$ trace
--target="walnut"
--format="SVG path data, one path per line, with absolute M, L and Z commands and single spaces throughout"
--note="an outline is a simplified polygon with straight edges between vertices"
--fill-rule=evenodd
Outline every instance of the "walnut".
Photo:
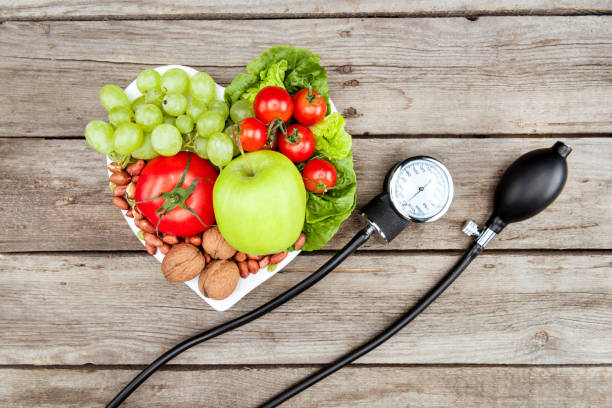
M 196 247 L 190 244 L 179 243 L 181 244 L 174 245 L 164 257 L 161 268 L 166 279 L 171 282 L 183 282 L 188 281 L 196 277 L 205 267 L 205 260 L 201 251 Z
M 198 283 L 200 291 L 204 296 L 217 300 L 221 300 L 227 298 L 235 289 L 238 283 L 239 277 L 239 269 L 235 262 L 226 260 L 215 260 L 208 265 L 200 275 Z
M 233 256 L 237 251 L 225 241 L 217 226 L 214 226 L 204 231 L 202 238 L 202 245 L 206 253 L 207 253 L 214 259 L 227 259 Z

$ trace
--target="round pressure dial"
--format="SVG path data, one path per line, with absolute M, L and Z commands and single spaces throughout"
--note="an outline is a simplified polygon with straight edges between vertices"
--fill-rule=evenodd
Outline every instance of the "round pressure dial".
M 411 157 L 396 165 L 390 172 L 387 186 L 393 206 L 404 218 L 417 222 L 426 222 L 433 221 L 444 215 L 450 206 L 454 192 L 452 178 L 447 168 L 440 162 L 430 157 L 425 156 Z

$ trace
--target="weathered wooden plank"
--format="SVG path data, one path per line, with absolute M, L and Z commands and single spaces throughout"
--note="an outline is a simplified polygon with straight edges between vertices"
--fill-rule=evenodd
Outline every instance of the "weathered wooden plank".
M 226 313 L 215 312 L 185 285 L 166 283 L 156 261 L 147 255 L 123 254 L 5 254 L 0 267 L 0 364 L 146 364 L 182 339 L 238 316 L 272 298 L 307 276 L 326 260 L 327 256 L 300 256 L 289 267 L 257 289 Z M 612 255 L 492 255 L 484 253 L 441 298 L 409 326 L 383 346 L 360 359 L 359 363 L 402 363 L 579 364 L 612 362 Z M 172 364 L 320 364 L 332 360 L 373 336 L 397 318 L 446 272 L 459 255 L 369 254 L 354 255 L 320 283 L 266 317 L 193 349 L 174 360 Z
M 344 369 L 285 403 L 282 407 L 396 407 L 400 406 L 421 407 L 471 407 L 484 406 L 533 408 L 538 407 L 604 407 L 610 404 L 612 373 L 610 367 L 375 367 L 353 366 Z M 312 372 L 315 368 L 258 368 L 245 367 L 228 369 L 164 370 L 151 377 L 125 402 L 124 407 L 200 407 L 204 405 L 219 407 L 253 407 L 258 406 L 286 387 Z M 0 403 L 4 406 L 35 407 L 103 407 L 138 371 L 131 369 L 57 369 L 25 368 L 0 370 Z
M 200 67 L 210 72 L 220 83 L 226 83 L 261 51 L 279 42 L 278 32 L 295 33 L 293 44 L 310 48 L 322 56 L 322 62 L 330 71 L 330 94 L 340 110 L 347 112 L 347 129 L 356 134 L 486 134 L 612 132 L 611 101 L 612 16 L 586 16 L 582 17 L 484 17 L 473 22 L 463 18 L 425 19 L 378 19 L 163 21 L 11 22 L 0 25 L 0 75 L 4 78 L 5 92 L 15 103 L 0 104 L 0 136 L 80 136 L 87 120 L 105 117 L 96 97 L 100 86 L 109 82 L 127 85 L 142 67 L 178 63 Z
M 141 245 L 126 226 L 118 210 L 112 206 L 103 157 L 80 140 L 0 139 L 0 161 L 3 174 L 0 183 L 3 193 L 0 197 L 0 251 L 101 250 L 143 250 Z M 365 247 L 385 249 L 464 249 L 470 240 L 460 232 L 462 223 L 469 217 L 484 223 L 491 211 L 493 190 L 502 171 L 519 155 L 534 148 L 551 146 L 554 140 L 542 139 L 415 138 L 411 139 L 356 139 L 353 146 L 358 183 L 358 206 L 364 205 L 381 190 L 384 176 L 390 166 L 401 159 L 420 154 L 432 155 L 446 163 L 454 178 L 456 196 L 449 213 L 436 222 L 411 226 L 388 246 L 374 239 Z M 610 248 L 612 232 L 612 192 L 610 186 L 612 138 L 563 138 L 575 148 L 569 157 L 570 175 L 564 191 L 555 203 L 544 212 L 531 220 L 511 225 L 491 244 L 491 248 Z M 356 211 L 326 248 L 331 249 L 342 247 L 362 225 Z
M 368 15 L 416 16 L 425 15 L 472 15 L 498 13 L 506 14 L 517 13 L 576 14 L 588 12 L 600 12 L 612 9 L 610 3 L 604 0 L 568 0 L 551 2 L 543 0 L 516 1 L 500 0 L 489 1 L 485 0 L 470 1 L 456 0 L 449 0 L 434 2 L 423 0 L 398 0 L 382 2 L 373 0 L 357 1 L 344 0 L 331 2 L 320 0 L 315 0 L 307 3 L 299 1 L 250 1 L 240 0 L 221 3 L 209 0 L 176 0 L 172 4 L 159 0 L 147 2 L 146 7 L 138 2 L 125 2 L 116 0 L 102 4 L 94 1 L 73 0 L 58 2 L 47 0 L 24 0 L 17 3 L 6 0 L 2 0 L 0 4 L 2 19 L 48 19 L 113 18 L 123 19 L 136 18 L 226 18 L 317 17 Z

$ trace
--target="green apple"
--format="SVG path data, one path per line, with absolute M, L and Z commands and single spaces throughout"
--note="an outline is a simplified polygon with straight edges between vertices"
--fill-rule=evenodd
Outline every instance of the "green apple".
M 258 255 L 271 254 L 286 250 L 296 241 L 303 228 L 305 218 L 306 192 L 301 175 L 293 163 L 285 156 L 275 151 L 261 150 L 238 157 L 228 164 L 221 172 L 215 183 L 213 191 L 213 203 L 216 220 L 219 230 L 228 243 L 237 250 L 249 254 Z

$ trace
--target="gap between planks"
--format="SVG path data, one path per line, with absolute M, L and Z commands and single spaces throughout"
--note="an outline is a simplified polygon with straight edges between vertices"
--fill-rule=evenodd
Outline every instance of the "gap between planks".
M 455 368 L 532 368 L 536 367 L 543 368 L 603 368 L 612 367 L 612 364 L 594 363 L 577 364 L 573 363 L 565 364 L 545 364 L 541 363 L 527 364 L 489 364 L 485 363 L 479 364 L 453 363 L 416 364 L 404 363 L 351 363 L 346 367 L 359 368 L 438 368 L 442 369 Z M 159 371 L 184 372 L 221 370 L 232 370 L 248 368 L 254 369 L 311 368 L 319 368 L 327 364 L 211 364 L 174 364 L 170 362 L 159 368 Z M 87 363 L 80 365 L 35 365 L 31 364 L 5 365 L 0 364 L 0 369 L 27 370 L 138 370 L 143 370 L 148 365 L 140 364 L 124 364 L 120 365 Z
M 553 8 L 551 9 L 505 10 L 494 10 L 441 11 L 429 12 L 425 11 L 411 12 L 362 12 L 350 13 L 342 12 L 318 14 L 314 13 L 298 13 L 294 14 L 272 13 L 243 13 L 195 14 L 130 15 L 119 16 L 115 15 L 97 15 L 38 17 L 2 17 L 1 24 L 7 21 L 43 21 L 47 22 L 64 21 L 133 21 L 156 20 L 291 20 L 349 18 L 463 18 L 475 22 L 480 17 L 498 16 L 503 17 L 519 17 L 534 16 L 547 17 L 570 16 L 603 16 L 612 15 L 612 9 L 583 9 Z
M 504 134 L 485 134 L 481 135 L 475 134 L 403 134 L 374 134 L 365 133 L 361 134 L 352 134 L 352 139 L 381 139 L 385 140 L 394 139 L 400 139 L 411 140 L 427 138 L 436 139 L 454 138 L 455 139 L 504 139 L 531 138 L 535 137 L 533 133 Z M 583 132 L 581 133 L 554 133 L 542 134 L 538 133 L 537 137 L 544 139 L 575 138 L 587 137 L 612 138 L 612 133 L 606 132 Z M 21 136 L 0 137 L 0 141 L 30 140 L 83 140 L 86 138 L 81 135 L 69 135 L 65 136 L 35 136 L 19 137 Z
M 571 256 L 602 256 L 610 254 L 610 250 L 606 249 L 596 248 L 565 249 L 561 248 L 529 249 L 521 249 L 503 248 L 499 249 L 491 248 L 486 250 L 486 255 L 533 255 L 554 256 L 558 255 Z M 394 249 L 390 250 L 372 249 L 358 249 L 355 255 L 360 256 L 413 256 L 442 255 L 457 256 L 462 255 L 465 251 L 458 249 Z M 115 253 L 119 256 L 132 256 L 141 254 L 145 251 L 144 246 L 141 251 L 132 249 L 122 250 L 103 250 L 95 251 L 89 250 L 43 251 L 26 251 L 4 252 L 11 255 L 20 256 L 36 255 L 63 256 L 71 254 L 90 255 L 98 255 L 107 254 L 110 252 Z M 302 252 L 300 256 L 314 257 L 315 256 L 333 256 L 339 251 L 324 249 L 309 252 Z M 3 252 L 0 253 L 0 260 L 2 260 Z

